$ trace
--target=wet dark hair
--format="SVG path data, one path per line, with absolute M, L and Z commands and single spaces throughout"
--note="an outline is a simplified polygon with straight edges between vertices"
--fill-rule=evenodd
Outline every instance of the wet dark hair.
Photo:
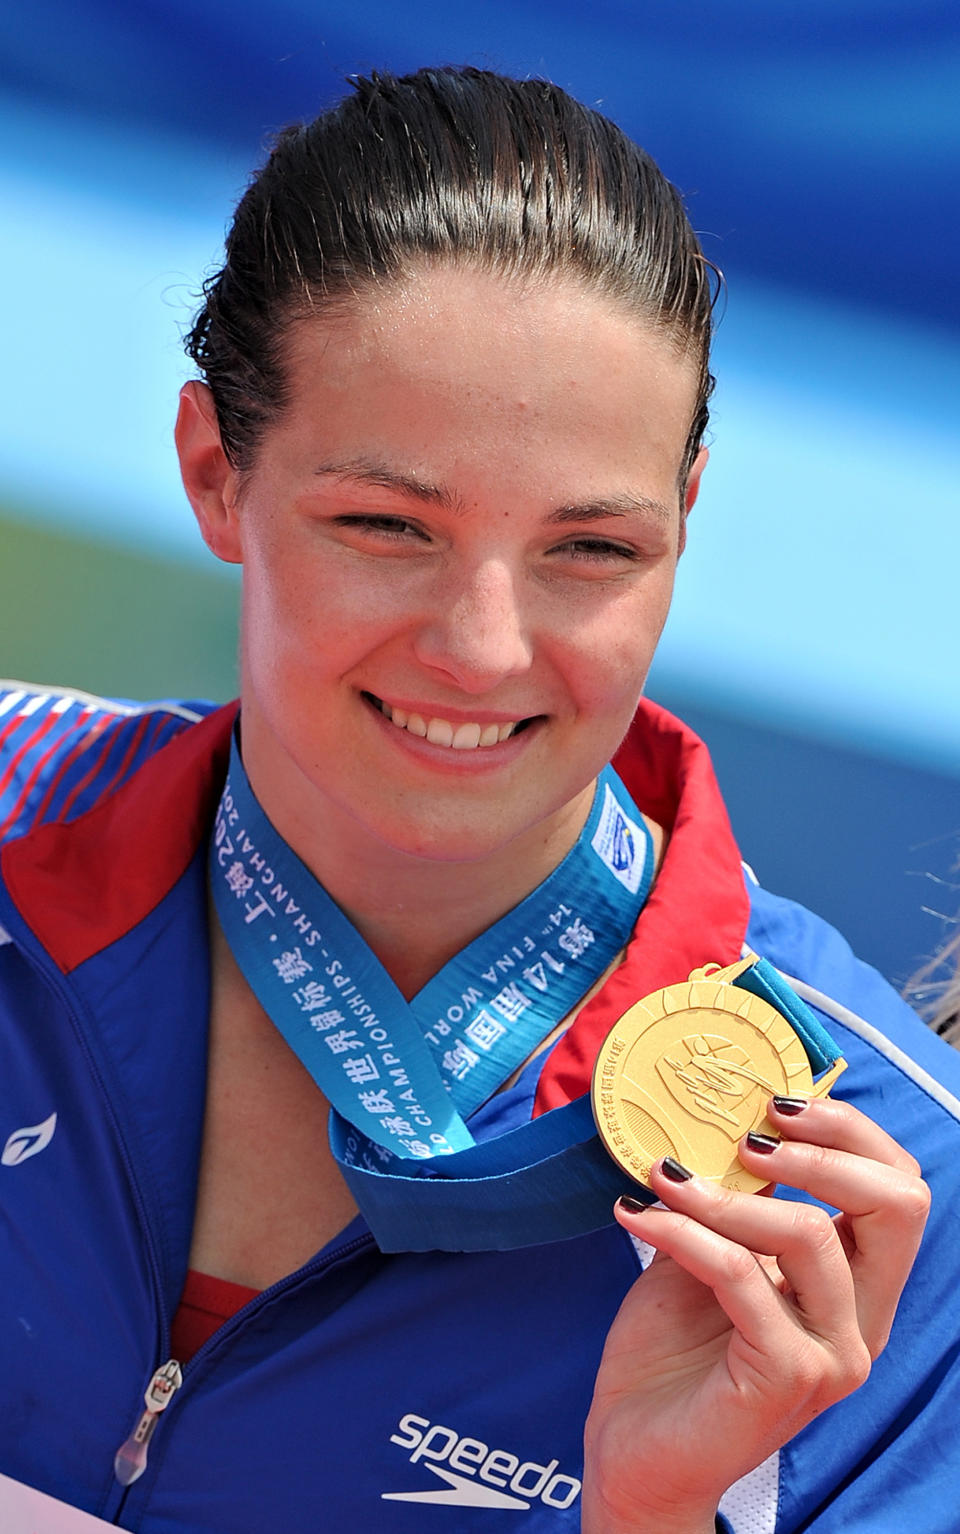
M 461 264 L 523 279 L 567 275 L 663 330 L 698 367 L 697 400 L 682 469 L 684 483 L 705 431 L 713 380 L 708 366 L 715 270 L 703 256 L 678 194 L 649 156 L 610 121 L 542 79 L 519 81 L 479 69 L 427 69 L 399 78 L 381 72 L 351 80 L 353 92 L 310 124 L 286 127 L 238 207 L 227 238 L 225 265 L 204 285 L 204 302 L 184 343 L 212 391 L 226 456 L 241 471 L 251 466 L 262 433 L 285 405 L 284 341 L 290 325 L 304 316 L 342 307 L 378 283 L 397 279 L 425 260 Z

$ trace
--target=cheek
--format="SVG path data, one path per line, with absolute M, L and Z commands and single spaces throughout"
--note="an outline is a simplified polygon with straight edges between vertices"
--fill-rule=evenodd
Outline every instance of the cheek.
M 245 563 L 243 590 L 244 639 L 248 652 L 275 671 L 331 662 L 354 649 L 376 642 L 376 635 L 386 622 L 386 603 L 355 580 L 344 579 L 335 557 L 326 552 L 266 548 L 254 551 Z
M 612 604 L 609 610 L 572 630 L 567 651 L 567 675 L 579 706 L 594 714 L 610 713 L 632 715 L 641 692 L 668 612 L 672 582 L 672 575 L 645 590 L 642 601 L 631 599 Z
M 597 658 L 596 664 L 581 674 L 581 685 L 575 700 L 581 717 L 589 720 L 592 741 L 608 756 L 617 747 L 637 708 L 643 689 L 650 661 L 649 655 L 638 655 L 636 650 L 614 652 L 608 651 Z
M 246 560 L 244 569 L 241 634 L 244 677 L 260 698 L 261 707 L 271 714 L 275 705 L 286 711 L 322 684 L 318 659 L 323 667 L 336 666 L 338 643 L 345 627 L 339 617 L 331 614 L 323 592 L 295 560 L 271 560 L 260 550 Z
M 312 620 L 313 606 L 308 594 L 282 567 L 278 569 L 274 563 L 254 555 L 245 561 L 243 577 L 242 624 L 244 650 L 248 660 L 273 669 L 290 648 L 294 648 L 298 632 L 308 629 Z

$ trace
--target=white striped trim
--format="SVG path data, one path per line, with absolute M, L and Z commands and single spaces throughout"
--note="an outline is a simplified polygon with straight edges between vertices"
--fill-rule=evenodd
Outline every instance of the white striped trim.
M 825 994 L 782 971 L 778 971 L 788 983 L 803 999 L 843 1024 L 870 1044 L 900 1069 L 956 1119 L 960 1120 L 960 1100 L 872 1024 Z
M 12 943 L 12 938 L 4 927 L 0 926 L 0 947 Z
M 779 974 L 803 999 L 843 1024 L 870 1044 L 900 1069 L 954 1117 L 960 1120 L 960 1100 L 875 1026 L 831 997 L 777 967 Z M 743 958 L 753 949 L 745 942 L 740 953 Z
M 166 700 L 141 704 L 127 704 L 89 694 L 77 689 L 42 686 L 39 692 L 30 687 L 29 703 L 21 710 L 23 714 L 31 713 L 52 697 L 62 700 L 62 709 L 67 707 L 74 701 L 118 716 L 129 717 L 151 713 L 166 713 L 193 723 L 202 721 L 203 715 L 182 705 Z M 0 690 L 8 688 L 17 689 L 9 697 L 0 699 L 0 714 L 7 712 L 29 696 L 24 683 L 18 681 L 0 679 Z
M 736 1534 L 775 1534 L 779 1496 L 780 1454 L 779 1449 L 728 1489 L 720 1500 L 719 1510 L 730 1523 Z

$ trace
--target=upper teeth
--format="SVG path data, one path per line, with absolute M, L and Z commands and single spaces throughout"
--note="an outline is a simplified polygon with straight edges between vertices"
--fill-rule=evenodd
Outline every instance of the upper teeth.
M 417 713 L 408 713 L 404 710 L 381 702 L 382 711 L 398 728 L 402 728 L 434 744 L 460 750 L 466 750 L 493 745 L 505 741 L 515 730 L 519 721 L 500 724 L 463 723 L 456 725 L 442 718 L 425 719 Z

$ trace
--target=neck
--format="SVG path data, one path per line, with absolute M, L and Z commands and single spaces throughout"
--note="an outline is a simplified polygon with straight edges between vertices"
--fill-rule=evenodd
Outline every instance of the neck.
M 393 863 L 382 875 L 370 873 L 374 888 L 382 880 L 382 887 L 390 892 L 371 906 L 366 885 L 358 887 L 353 880 L 340 882 L 318 875 L 408 1000 L 412 998 L 452 958 L 521 901 L 561 860 L 566 850 L 545 867 L 540 878 L 527 878 L 509 882 L 509 867 L 498 878 L 498 871 L 488 866 L 470 870 L 468 878 L 457 864 L 426 870 L 403 870 L 404 878 Z
M 345 913 L 408 1000 L 413 996 L 457 953 L 522 900 L 555 869 L 575 843 L 589 815 L 594 791 L 593 783 L 555 815 L 491 854 L 478 859 L 446 859 L 419 855 L 387 845 L 313 789 L 294 766 L 281 784 L 261 769 L 256 750 L 249 750 L 244 736 L 244 764 L 254 792 L 272 824 Z

